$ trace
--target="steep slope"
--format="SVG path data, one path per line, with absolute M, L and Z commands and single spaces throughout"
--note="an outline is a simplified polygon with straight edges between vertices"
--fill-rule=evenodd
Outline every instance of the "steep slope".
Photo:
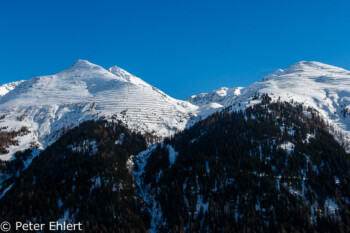
M 233 110 L 242 109 L 256 103 L 255 97 L 259 94 L 266 93 L 274 100 L 303 103 L 304 106 L 310 107 L 320 114 L 329 124 L 332 131 L 346 148 L 350 149 L 350 121 L 348 116 L 350 105 L 350 71 L 317 62 L 299 62 L 284 70 L 280 69 L 247 87 L 227 88 L 221 88 L 208 93 L 191 96 L 187 101 L 182 101 L 171 98 L 158 89 L 118 67 L 114 66 L 107 70 L 83 60 L 79 60 L 71 67 L 55 75 L 34 78 L 24 82 L 5 96 L 0 99 L 0 130 L 14 134 L 25 127 L 27 133 L 12 140 L 18 143 L 5 148 L 8 153 L 0 156 L 2 160 L 9 160 L 14 152 L 31 147 L 44 148 L 52 143 L 66 130 L 85 120 L 101 118 L 118 119 L 127 124 L 131 129 L 141 132 L 148 132 L 161 137 L 165 137 L 183 129 L 219 110 L 232 106 Z
M 5 127 L 7 131 L 17 131 L 24 126 L 29 130 L 28 134 L 17 138 L 19 144 L 8 147 L 9 152 L 5 155 L 0 155 L 0 159 L 5 160 L 10 159 L 13 153 L 18 150 L 23 150 L 35 144 L 40 148 L 45 148 L 56 140 L 66 130 L 86 120 L 100 118 L 119 119 L 135 131 L 151 133 L 161 137 L 168 136 L 179 130 L 185 129 L 197 107 L 187 102 L 174 99 L 136 77 L 117 67 L 113 67 L 108 71 L 87 61 L 79 60 L 71 67 L 54 75 L 33 78 L 23 83 L 0 100 L 0 113 L 2 117 L 0 128 Z
M 54 219 L 74 222 L 83 221 L 87 232 L 128 232 L 130 228 L 136 232 L 189 232 L 350 232 L 350 188 L 349 155 L 339 143 L 342 135 L 336 134 L 336 139 L 332 136 L 338 129 L 345 134 L 348 130 L 349 71 L 316 62 L 300 62 L 284 70 L 279 70 L 246 88 L 222 88 L 209 93 L 193 96 L 186 102 L 173 99 L 140 79 L 117 67 L 111 67 L 108 71 L 86 61 L 79 61 L 70 68 L 52 76 L 40 77 L 28 80 L 0 99 L 0 139 L 5 138 L 10 148 L 0 146 L 1 151 L 11 151 L 0 159 L 9 159 L 15 150 L 38 146 L 44 150 L 40 155 L 38 150 L 18 152 L 11 161 L 0 161 L 0 220 L 44 222 Z M 173 135 L 161 143 L 148 147 L 147 139 L 133 131 L 148 132 L 153 130 L 158 136 Z M 129 125 L 132 131 L 117 123 L 110 121 L 118 119 Z M 208 115 L 209 117 L 192 125 L 192 123 Z M 109 121 L 92 121 L 103 117 Z M 79 128 L 70 128 L 84 121 Z M 220 109 L 224 110 L 213 114 L 209 113 Z M 133 166 L 134 176 L 130 174 Z
M 226 95 L 214 94 L 219 91 L 214 91 L 213 94 L 200 95 L 189 98 L 189 101 L 194 104 L 198 103 L 207 105 L 212 104 L 219 104 L 226 108 L 232 104 L 234 109 L 242 109 L 255 103 L 255 96 L 265 93 L 269 95 L 273 101 L 282 101 L 302 103 L 305 106 L 310 107 L 320 114 L 330 125 L 330 129 L 337 135 L 339 139 L 344 141 L 346 147 L 350 150 L 350 118 L 348 117 L 350 106 L 350 71 L 337 67 L 317 62 L 301 61 L 284 70 L 280 69 L 271 74 L 266 76 L 259 82 L 254 83 L 247 87 L 240 89 L 240 95 Z M 224 88 L 218 90 L 224 92 L 227 90 L 238 90 L 235 88 L 230 89 Z M 206 98 L 213 95 L 216 98 Z M 223 98 L 218 98 L 215 96 L 223 96 Z
M 144 199 L 152 216 L 150 232 L 350 232 L 350 207 L 349 196 L 350 188 L 350 156 L 331 135 L 322 119 L 313 111 L 300 105 L 294 106 L 286 102 L 270 103 L 270 97 L 263 95 L 258 98 L 262 103 L 247 108 L 243 111 L 231 112 L 227 109 L 212 115 L 162 143 L 154 146 L 136 156 L 134 173 L 140 194 Z
M 333 133 L 340 132 L 344 135 L 344 140 L 348 143 L 350 139 L 350 118 L 347 117 L 350 106 L 350 71 L 340 68 L 318 62 L 312 62 L 302 61 L 291 66 L 283 71 L 279 70 L 267 76 L 260 82 L 255 83 L 243 90 L 242 95 L 237 98 L 237 102 L 245 101 L 256 92 L 269 94 L 273 100 L 277 100 L 302 103 L 305 106 L 310 107 L 320 114 L 331 126 Z M 350 145 L 345 145 L 348 149 Z
M 23 80 L 20 81 L 7 83 L 0 86 L 0 98 L 2 97 L 6 94 L 11 91 L 16 87 L 25 81 Z
M 147 148 L 146 140 L 142 135 L 134 133 L 120 124 L 104 121 L 86 121 L 79 126 L 71 130 L 41 153 L 39 157 L 35 158 L 28 169 L 21 173 L 19 178 L 10 180 L 4 188 L 0 187 L 0 221 L 10 221 L 14 227 L 16 221 L 39 223 L 47 224 L 44 232 L 48 232 L 49 221 L 81 223 L 83 232 L 146 232 L 148 225 L 147 217 L 141 210 L 141 201 L 134 193 L 133 178 L 128 169 L 132 156 Z
M 190 128 L 146 149 L 148 141 L 142 135 L 134 133 L 118 123 L 103 121 L 87 121 L 67 132 L 35 158 L 29 168 L 0 185 L 0 220 L 45 223 L 52 221 L 82 222 L 84 232 L 147 232 L 189 232 L 350 232 L 350 204 L 349 200 L 350 186 L 350 157 L 328 131 L 327 126 L 317 114 L 308 108 L 283 102 L 271 103 L 267 94 L 257 97 L 262 103 L 247 108 L 243 111 L 230 112 L 229 109 L 214 114 Z M 17 153 L 17 167 L 30 153 Z

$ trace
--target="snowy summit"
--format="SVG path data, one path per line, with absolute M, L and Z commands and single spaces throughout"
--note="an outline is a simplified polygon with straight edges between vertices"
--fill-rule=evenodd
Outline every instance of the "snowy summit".
M 266 76 L 259 82 L 254 83 L 247 87 L 220 88 L 209 93 L 194 95 L 185 101 L 174 99 L 163 92 L 117 66 L 113 66 L 107 70 L 85 60 L 79 60 L 70 67 L 54 75 L 36 77 L 29 80 L 6 84 L 0 86 L 0 95 L 4 95 L 0 100 L 0 127 L 6 127 L 7 131 L 19 130 L 24 126 L 28 128 L 30 133 L 16 138 L 19 144 L 8 147 L 9 153 L 0 156 L 2 160 L 10 159 L 14 152 L 28 148 L 35 143 L 41 148 L 45 148 L 59 138 L 65 128 L 73 127 L 86 120 L 91 119 L 105 118 L 111 120 L 120 120 L 133 130 L 144 133 L 148 132 L 161 137 L 169 136 L 190 126 L 195 122 L 206 117 L 214 112 L 230 106 L 234 109 L 242 109 L 248 105 L 254 104 L 253 98 L 257 93 L 261 94 L 265 93 L 275 100 L 301 103 L 312 108 L 316 111 L 338 131 L 342 132 L 350 141 L 350 121 L 348 116 L 350 105 L 350 71 L 318 62 L 301 61 L 284 70 L 280 69 Z
M 18 130 L 25 125 L 31 133 L 19 138 L 19 146 L 10 146 L 8 155 L 1 155 L 1 159 L 9 159 L 15 151 L 28 148 L 31 142 L 38 143 L 40 148 L 45 148 L 56 140 L 62 134 L 62 129 L 75 126 L 86 120 L 95 118 L 117 119 L 122 121 L 135 131 L 152 133 L 158 136 L 168 136 L 186 127 L 197 107 L 187 102 L 174 99 L 138 78 L 115 66 L 108 70 L 84 60 L 79 60 L 69 68 L 53 75 L 37 77 L 26 81 L 3 97 L 0 101 L 0 114 L 5 117 L 0 123 L 0 127 L 8 126 L 7 130 Z

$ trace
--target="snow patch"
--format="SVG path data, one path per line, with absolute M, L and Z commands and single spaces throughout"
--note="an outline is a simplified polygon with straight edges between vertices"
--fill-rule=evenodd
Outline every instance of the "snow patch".
M 168 156 L 169 158 L 170 167 L 169 165 L 170 168 L 175 162 L 178 155 L 178 154 L 175 150 L 171 145 L 167 145 L 166 147 L 167 147 L 169 154 Z
M 280 148 L 286 151 L 287 154 L 289 154 L 293 152 L 294 150 L 295 145 L 293 143 L 289 142 L 285 142 L 285 143 L 279 145 Z

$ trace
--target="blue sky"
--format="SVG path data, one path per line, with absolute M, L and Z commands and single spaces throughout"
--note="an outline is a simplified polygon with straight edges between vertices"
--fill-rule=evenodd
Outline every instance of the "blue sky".
M 323 62 L 350 70 L 350 0 L 325 1 L 321 0 L 288 0 L 212 1 L 185 1 L 181 0 L 139 1 L 76 0 L 72 1 L 6 0 L 0 2 L 0 84 L 41 75 L 53 74 L 68 67 L 77 59 L 84 59 L 107 68 L 116 65 L 145 80 L 175 98 L 185 99 L 192 94 L 211 91 L 222 86 L 246 86 L 278 68 L 285 68 L 301 60 L 310 60 Z

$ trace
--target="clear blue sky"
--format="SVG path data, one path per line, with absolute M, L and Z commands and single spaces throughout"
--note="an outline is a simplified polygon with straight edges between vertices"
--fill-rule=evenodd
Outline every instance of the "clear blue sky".
M 72 0 L 68 1 L 62 0 L 1 0 L 0 5 L 0 84 L 41 75 L 53 74 L 68 67 L 77 59 L 84 59 L 107 68 L 116 65 L 141 78 L 176 98 L 184 99 L 193 94 L 209 91 L 224 86 L 246 86 L 278 68 L 285 68 L 301 60 L 314 60 L 350 69 L 350 0 L 272 0 L 252 0 L 248 1 L 234 0 L 227 1 L 213 0 L 190 1 L 176 0 L 142 1 Z

